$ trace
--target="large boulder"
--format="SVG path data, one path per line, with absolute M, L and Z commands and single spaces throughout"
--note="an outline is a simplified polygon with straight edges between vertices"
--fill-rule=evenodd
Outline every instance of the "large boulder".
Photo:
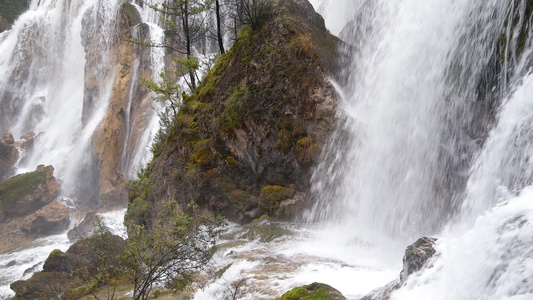
M 131 185 L 129 219 L 138 224 L 149 224 L 158 219 L 158 214 L 165 202 L 176 201 L 183 206 L 193 201 L 203 208 L 234 221 L 247 222 L 266 214 L 285 219 L 295 217 L 310 197 L 310 178 L 318 156 L 327 139 L 336 128 L 336 118 L 338 95 L 328 79 L 337 69 L 337 47 L 342 42 L 329 33 L 321 16 L 315 12 L 311 4 L 304 0 L 275 1 L 273 17 L 260 28 L 243 27 L 233 48 L 221 56 L 194 94 L 185 96 L 173 123 L 161 132 L 153 146 L 154 157 L 139 181 Z
M 65 230 L 69 222 L 69 215 L 68 208 L 61 204 L 53 202 L 59 193 L 59 184 L 53 176 L 53 166 L 38 166 L 36 171 L 15 176 L 0 183 L 0 241 L 0 253 L 4 253 L 21 246 L 33 239 Z
M 70 222 L 69 213 L 69 209 L 62 204 L 55 202 L 56 203 L 51 203 L 45 206 L 34 213 L 26 217 L 22 221 L 22 230 L 29 236 L 39 236 L 56 234 L 66 230 Z
M 77 224 L 67 233 L 67 237 L 68 237 L 70 241 L 74 242 L 78 240 L 92 236 L 97 229 L 99 221 L 98 217 L 94 211 L 85 212 L 85 216 L 81 222 Z
M 294 288 L 275 300 L 311 300 L 315 299 L 326 300 L 344 300 L 346 299 L 339 291 L 328 285 L 316 282 L 309 285 Z
M 54 169 L 52 166 L 45 166 L 41 165 L 37 167 L 36 171 L 15 176 L 6 180 L 0 184 L 0 221 L 29 215 L 50 203 L 59 195 L 59 184 L 53 175 Z
M 408 276 L 420 270 L 427 265 L 430 258 L 434 256 L 436 252 L 435 247 L 436 238 L 422 237 L 415 242 L 411 245 L 407 247 L 403 259 L 403 266 L 402 270 L 400 274 L 400 278 L 401 282 L 405 282 L 407 280 Z
M 107 232 L 102 232 L 87 239 L 80 240 L 74 244 L 65 252 L 56 249 L 50 253 L 43 266 L 43 271 L 36 273 L 28 280 L 22 280 L 12 283 L 10 287 L 16 292 L 14 299 L 79 299 L 104 282 L 98 281 L 103 273 L 110 278 L 118 278 L 124 275 L 120 270 L 121 261 L 126 245 L 124 240 Z

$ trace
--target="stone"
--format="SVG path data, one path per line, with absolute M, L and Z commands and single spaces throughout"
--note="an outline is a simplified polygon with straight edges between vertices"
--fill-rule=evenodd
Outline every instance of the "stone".
M 294 288 L 275 300 L 312 300 L 316 299 L 325 300 L 344 300 L 346 299 L 339 291 L 328 285 L 316 282 L 309 285 Z
M 96 229 L 96 225 L 98 221 L 98 219 L 95 212 L 87 212 L 83 220 L 68 232 L 67 235 L 70 241 L 74 242 L 80 239 L 87 238 L 93 235 Z
M 19 152 L 14 143 L 13 136 L 10 134 L 6 133 L 3 139 L 0 140 L 0 182 L 6 177 L 8 177 L 13 172 L 13 168 L 19 157 Z
M 54 169 L 52 166 L 45 166 L 41 165 L 37 167 L 36 171 L 15 176 L 0 183 L 0 220 L 9 219 L 25 216 L 35 212 L 53 201 L 59 194 L 59 184 L 53 175 Z
M 408 276 L 420 270 L 425 267 L 431 257 L 435 255 L 436 251 L 434 246 L 437 239 L 433 238 L 424 237 L 419 239 L 414 243 L 406 248 L 405 254 L 403 258 L 403 266 L 402 270 L 400 274 L 400 278 L 401 282 L 405 282 Z
M 62 204 L 55 202 L 47 205 L 30 215 L 24 218 L 22 222 L 22 229 L 28 236 L 42 236 L 56 234 L 66 230 L 70 222 L 69 209 Z
M 393 292 L 401 287 L 406 281 L 410 275 L 425 268 L 430 267 L 430 259 L 436 254 L 435 243 L 437 239 L 435 238 L 422 237 L 412 244 L 407 247 L 403 259 L 403 267 L 400 274 L 400 278 L 389 283 L 383 287 L 374 290 L 367 295 L 361 298 L 360 300 L 389 300 Z
M 1 141 L 6 144 L 11 145 L 13 145 L 15 141 L 13 135 L 10 133 L 5 133 Z

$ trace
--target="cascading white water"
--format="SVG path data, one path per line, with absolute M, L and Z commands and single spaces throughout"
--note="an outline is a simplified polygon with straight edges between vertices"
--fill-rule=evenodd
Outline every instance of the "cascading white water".
M 355 14 L 353 24 L 342 32 L 354 46 L 352 63 L 348 67 L 346 85 L 341 92 L 344 96 L 343 112 L 338 130 L 313 178 L 318 201 L 310 219 L 328 222 L 336 227 L 349 228 L 349 236 L 364 236 L 375 241 L 375 235 L 386 235 L 409 241 L 421 235 L 438 231 L 458 209 L 457 195 L 461 193 L 461 181 L 466 181 L 469 159 L 477 149 L 475 131 L 469 127 L 478 117 L 472 108 L 485 100 L 480 89 L 480 78 L 491 63 L 506 14 L 507 3 L 500 1 L 366 1 Z
M 52 165 L 55 169 L 54 175 L 61 181 L 61 198 L 70 198 L 67 204 L 84 207 L 93 205 L 98 198 L 99 170 L 98 161 L 92 145 L 95 133 L 107 115 L 117 71 L 111 56 L 117 41 L 117 14 L 124 0 L 86 0 L 82 1 L 60 0 L 36 0 L 31 2 L 29 10 L 18 18 L 11 30 L 0 33 L 0 116 L 0 132 L 11 132 L 16 138 L 31 130 L 37 134 L 33 148 L 16 165 L 17 173 L 33 171 L 38 164 Z M 123 154 L 122 170 L 128 179 L 133 179 L 142 166 L 150 159 L 151 154 L 149 146 L 159 127 L 158 118 L 159 103 L 152 106 L 149 100 L 143 103 L 145 111 L 137 107 L 134 115 L 132 102 L 128 103 L 128 107 Z M 23 249 L 0 255 L 0 300 L 13 294 L 8 284 L 16 280 L 29 277 L 32 272 L 38 271 L 50 251 L 56 248 L 66 250 L 70 242 L 64 234 L 38 240 Z M 140 68 L 148 69 L 156 79 L 164 63 L 165 49 L 155 48 L 151 49 L 136 49 L 138 56 L 144 55 L 149 58 L 132 63 L 129 94 L 138 92 Z M 163 37 L 163 31 L 155 24 L 149 22 L 149 39 L 159 42 Z M 141 11 L 141 18 L 148 18 L 152 22 L 159 17 L 155 15 L 148 16 Z M 23 276 L 24 271 L 33 266 L 32 270 Z M 133 102 L 133 95 L 126 95 Z M 133 135 L 134 128 L 139 131 Z

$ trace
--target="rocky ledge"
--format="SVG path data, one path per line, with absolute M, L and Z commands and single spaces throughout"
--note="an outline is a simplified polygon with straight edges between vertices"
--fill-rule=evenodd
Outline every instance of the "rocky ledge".
M 59 184 L 53 175 L 54 169 L 52 166 L 44 166 L 42 165 L 37 167 L 36 171 L 15 176 L 0 183 L 0 239 L 2 242 L 0 245 L 0 254 L 11 250 L 30 240 L 35 238 L 60 232 L 66 229 L 69 223 L 69 213 L 68 208 L 61 204 L 53 202 L 59 194 Z

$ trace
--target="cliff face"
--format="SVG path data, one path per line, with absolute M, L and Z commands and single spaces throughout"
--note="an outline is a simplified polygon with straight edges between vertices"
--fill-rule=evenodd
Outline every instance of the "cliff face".
M 122 185 L 125 181 L 124 173 L 129 159 L 139 136 L 147 125 L 150 119 L 147 114 L 151 112 L 150 100 L 148 96 L 148 90 L 137 81 L 142 77 L 151 77 L 149 49 L 131 43 L 127 39 L 138 37 L 143 37 L 149 32 L 144 25 L 139 24 L 140 18 L 136 9 L 131 4 L 123 3 L 118 13 L 115 39 L 111 47 L 111 52 L 108 65 L 103 67 L 89 64 L 86 68 L 86 82 L 83 117 L 84 121 L 97 109 L 96 104 L 91 102 L 106 88 L 101 83 L 102 70 L 106 74 L 114 74 L 111 96 L 106 115 L 94 134 L 92 144 L 97 156 L 99 177 L 99 184 L 98 197 L 102 204 L 120 204 L 126 202 L 127 194 Z M 99 56 L 100 44 L 90 41 L 86 41 L 87 61 L 97 61 L 95 56 Z
M 309 181 L 315 158 L 328 136 L 335 128 L 337 95 L 326 77 L 335 71 L 338 40 L 326 30 L 323 20 L 306 0 L 277 1 L 273 17 L 257 30 L 244 27 L 232 49 L 220 57 L 194 95 L 185 98 L 179 112 L 171 125 L 160 133 L 153 148 L 154 158 L 137 181 L 132 184 L 128 217 L 139 223 L 149 223 L 157 217 L 159 209 L 168 201 L 175 201 L 183 205 L 193 201 L 199 205 L 232 220 L 244 221 L 256 218 L 265 213 L 283 218 L 292 218 L 296 210 L 304 204 L 309 190 Z

